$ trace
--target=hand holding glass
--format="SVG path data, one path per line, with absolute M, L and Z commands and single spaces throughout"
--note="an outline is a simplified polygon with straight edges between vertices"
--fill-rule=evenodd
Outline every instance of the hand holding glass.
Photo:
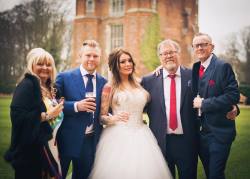
M 86 92 L 85 94 L 85 98 L 93 98 L 95 101 L 96 95 L 96 93 L 94 92 Z M 92 112 L 93 116 L 92 118 L 94 119 L 94 112 Z
M 198 108 L 198 116 L 201 117 L 201 110 L 202 109 Z M 199 98 L 200 98 L 199 92 L 196 97 Z

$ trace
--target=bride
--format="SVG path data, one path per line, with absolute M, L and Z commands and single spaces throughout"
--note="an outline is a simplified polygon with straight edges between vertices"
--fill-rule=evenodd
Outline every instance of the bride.
M 172 178 L 166 162 L 163 156 L 155 138 L 148 126 L 143 123 L 142 116 L 144 107 L 151 97 L 149 95 L 134 78 L 135 64 L 130 53 L 122 49 L 115 49 L 109 56 L 109 67 L 113 75 L 112 81 L 104 86 L 102 94 L 101 109 L 101 121 L 106 127 L 103 131 L 98 145 L 93 168 L 89 177 L 91 179 L 168 179 Z M 111 108 L 113 116 L 108 113 Z

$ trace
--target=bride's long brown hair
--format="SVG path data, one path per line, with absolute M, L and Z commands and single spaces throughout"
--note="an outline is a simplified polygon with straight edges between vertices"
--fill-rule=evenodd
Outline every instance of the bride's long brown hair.
M 135 71 L 135 63 L 133 59 L 131 54 L 126 50 L 121 48 L 116 48 L 118 49 L 114 49 L 110 54 L 108 58 L 108 62 L 109 68 L 112 73 L 112 81 L 111 83 L 114 89 L 121 88 L 120 84 L 122 83 L 121 79 L 119 71 L 120 71 L 120 58 L 122 54 L 124 54 L 128 55 L 131 59 L 133 65 L 133 69 L 131 74 L 129 74 L 128 79 L 130 83 L 133 87 L 139 87 L 139 83 L 135 80 L 135 75 L 134 77 Z

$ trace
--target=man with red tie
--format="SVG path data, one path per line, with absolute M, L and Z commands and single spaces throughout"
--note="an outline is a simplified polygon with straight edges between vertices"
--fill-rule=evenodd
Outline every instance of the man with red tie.
M 153 74 L 147 76 L 142 79 L 142 86 L 150 93 L 151 99 L 147 106 L 146 110 L 149 117 L 149 125 L 156 138 L 161 149 L 168 163 L 169 168 L 173 176 L 175 177 L 175 167 L 177 167 L 178 175 L 180 179 L 193 179 L 197 178 L 198 143 L 199 122 L 196 118 L 195 110 L 193 108 L 193 97 L 191 87 L 191 78 L 192 74 L 191 70 L 180 66 L 180 47 L 178 43 L 169 39 L 161 42 L 158 46 L 158 55 L 163 69 L 160 70 L 160 75 L 157 76 Z
M 203 164 L 207 178 L 210 179 L 224 179 L 225 177 L 224 171 L 226 166 L 226 162 L 229 156 L 231 145 L 236 135 L 235 122 L 236 121 L 227 119 L 228 117 L 228 112 L 231 111 L 233 105 L 238 104 L 240 93 L 239 95 L 238 85 L 233 71 L 231 65 L 218 58 L 212 53 L 214 48 L 211 37 L 207 34 L 200 33 L 194 36 L 193 43 L 194 52 L 199 60 L 193 65 L 192 84 L 193 93 L 198 94 L 193 103 L 194 107 L 199 110 L 197 118 L 201 121 L 200 142 L 199 155 Z

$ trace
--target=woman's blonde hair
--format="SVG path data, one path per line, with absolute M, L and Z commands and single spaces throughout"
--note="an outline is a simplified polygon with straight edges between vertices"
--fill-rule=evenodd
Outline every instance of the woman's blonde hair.
M 42 63 L 51 64 L 52 70 L 49 80 L 45 83 L 49 86 L 48 87 L 52 85 L 54 83 L 57 71 L 55 65 L 54 59 L 50 53 L 45 50 L 41 48 L 33 48 L 28 54 L 26 58 L 27 62 L 27 66 L 26 73 L 27 73 L 31 74 L 35 76 L 40 80 L 40 78 L 35 74 L 33 69 L 33 65 L 37 65 L 38 63 Z

